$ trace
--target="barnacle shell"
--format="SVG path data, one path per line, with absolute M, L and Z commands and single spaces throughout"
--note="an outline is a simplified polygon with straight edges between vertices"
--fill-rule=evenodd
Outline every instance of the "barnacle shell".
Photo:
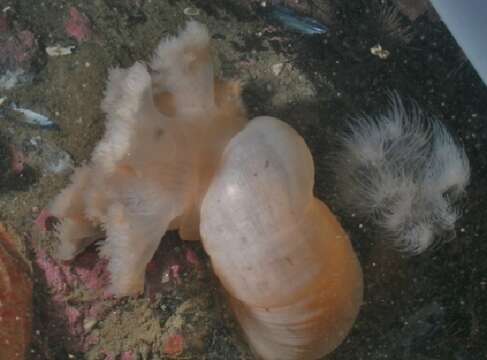
M 224 153 L 221 166 L 214 178 L 202 203 L 200 229 L 204 246 L 211 259 L 213 268 L 229 295 L 231 305 L 254 351 L 263 359 L 315 359 L 332 351 L 347 335 L 357 315 L 362 299 L 363 286 L 361 269 L 348 237 L 326 205 L 313 196 L 314 170 L 312 157 L 303 139 L 292 128 L 275 118 L 260 117 L 253 120 L 229 142 Z

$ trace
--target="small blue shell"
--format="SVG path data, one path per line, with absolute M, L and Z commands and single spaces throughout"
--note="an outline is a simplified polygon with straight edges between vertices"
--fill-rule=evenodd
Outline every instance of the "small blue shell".
M 323 34 L 329 31 L 329 28 L 323 24 L 312 18 L 299 15 L 294 11 L 288 8 L 281 6 L 274 6 L 270 9 L 269 16 L 288 28 L 298 32 L 306 35 L 310 35 Z
M 52 129 L 59 130 L 59 126 L 46 116 L 35 112 L 29 109 L 17 107 L 15 103 L 11 103 L 11 109 L 18 113 L 22 114 L 22 121 L 30 125 L 35 126 L 46 129 Z

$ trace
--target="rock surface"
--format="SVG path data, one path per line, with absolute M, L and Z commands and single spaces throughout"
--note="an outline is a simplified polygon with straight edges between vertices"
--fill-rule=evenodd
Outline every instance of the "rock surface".
M 0 356 L 1 360 L 19 359 L 20 360 L 24 359 L 30 349 L 32 322 L 32 281 L 30 275 L 30 271 L 27 265 L 16 249 L 12 233 L 8 232 L 4 225 L 0 223 L 0 345 L 1 349 Z

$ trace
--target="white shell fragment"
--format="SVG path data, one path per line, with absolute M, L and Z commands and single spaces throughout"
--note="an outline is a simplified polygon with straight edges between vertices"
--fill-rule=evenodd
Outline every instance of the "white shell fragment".
M 383 47 L 379 44 L 376 45 L 370 48 L 370 50 L 371 54 L 378 57 L 383 60 L 387 59 L 390 55 L 390 51 L 386 49 L 382 48 Z
M 272 65 L 271 68 L 272 71 L 275 76 L 279 76 L 282 72 L 284 68 L 284 64 L 282 63 L 276 63 Z
M 63 47 L 59 45 L 54 45 L 56 46 L 49 46 L 45 49 L 47 54 L 52 57 L 63 56 L 72 54 L 74 49 L 77 47 L 73 46 L 69 46 Z
M 188 7 L 183 10 L 183 13 L 188 16 L 198 16 L 200 13 L 199 9 L 198 9 L 194 7 Z
M 18 68 L 14 70 L 6 70 L 0 77 L 0 89 L 9 90 L 11 89 L 17 84 L 24 79 L 28 78 L 28 75 L 26 75 L 25 70 L 20 68 Z

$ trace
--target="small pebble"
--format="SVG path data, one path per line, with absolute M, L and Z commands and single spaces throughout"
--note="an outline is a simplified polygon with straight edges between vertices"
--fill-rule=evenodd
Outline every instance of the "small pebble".
M 90 318 L 85 318 L 83 322 L 83 327 L 86 332 L 92 331 L 90 330 L 96 325 L 97 321 L 96 319 Z
M 279 76 L 281 73 L 284 67 L 284 64 L 282 63 L 276 63 L 271 66 L 272 72 L 273 72 L 275 76 Z
M 370 49 L 371 54 L 376 56 L 383 60 L 387 59 L 390 55 L 390 51 L 387 50 L 382 48 L 382 47 L 379 43 L 371 48 Z
M 188 7 L 183 10 L 183 13 L 188 16 L 198 16 L 200 13 L 199 9 L 192 7 Z

